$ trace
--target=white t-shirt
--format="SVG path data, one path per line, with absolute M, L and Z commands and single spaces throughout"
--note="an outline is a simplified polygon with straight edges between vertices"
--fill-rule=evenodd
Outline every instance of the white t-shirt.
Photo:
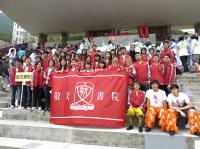
M 172 94 L 172 93 L 168 95 L 167 102 L 173 103 L 172 104 L 172 106 L 175 107 L 183 107 L 185 102 L 187 105 L 190 101 L 189 97 L 184 93 L 180 92 L 179 91 L 179 96 L 177 97 Z
M 159 89 L 157 92 L 155 92 L 151 89 L 147 91 L 145 97 L 146 95 L 146 97 L 150 102 L 150 106 L 157 107 L 162 107 L 164 106 L 164 102 L 167 100 L 166 93 L 162 90 Z
M 181 41 L 177 43 L 178 52 L 179 56 L 185 56 L 189 55 L 188 50 L 188 43 L 185 41 Z
M 191 46 L 192 54 L 200 54 L 200 40 L 196 41 L 198 40 L 194 39 L 191 41 Z

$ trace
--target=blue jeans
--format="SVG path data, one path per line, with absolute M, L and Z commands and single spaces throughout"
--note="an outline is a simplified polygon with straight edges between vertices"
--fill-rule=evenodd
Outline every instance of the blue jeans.
M 16 93 L 18 93 L 17 96 L 18 94 L 18 99 L 20 102 L 21 98 L 21 90 L 22 86 L 20 85 L 11 85 L 11 105 L 15 107 Z

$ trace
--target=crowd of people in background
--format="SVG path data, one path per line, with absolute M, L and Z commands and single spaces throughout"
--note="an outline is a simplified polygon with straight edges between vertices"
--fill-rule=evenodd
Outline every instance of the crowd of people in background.
M 181 121 L 180 126 L 185 127 L 186 123 L 189 123 L 190 132 L 193 134 L 200 135 L 200 130 L 199 115 L 193 107 L 192 104 L 187 95 L 179 91 L 178 85 L 174 84 L 176 76 L 181 75 L 186 72 L 200 72 L 200 39 L 198 34 L 195 34 L 190 37 L 188 33 L 184 33 L 177 42 L 174 40 L 166 40 L 158 45 L 152 45 L 150 42 L 144 43 L 137 41 L 131 44 L 129 48 L 120 45 L 116 45 L 110 41 L 108 43 L 108 47 L 106 51 L 102 51 L 92 42 L 88 43 L 83 40 L 78 46 L 68 45 L 49 47 L 41 50 L 40 48 L 34 49 L 19 49 L 11 48 L 7 54 L 0 56 L 0 74 L 3 84 L 3 89 L 5 92 L 8 85 L 11 89 L 11 107 L 12 109 L 20 105 L 24 109 L 50 111 L 50 102 L 53 72 L 66 72 L 70 71 L 85 72 L 111 71 L 115 72 L 124 71 L 128 73 L 127 88 L 127 112 L 129 123 L 127 130 L 131 130 L 133 128 L 132 121 L 132 117 L 135 116 L 139 119 L 139 132 L 143 131 L 143 126 L 147 127 L 144 131 L 149 132 L 154 126 L 156 117 L 160 118 L 159 125 L 163 131 L 166 131 L 173 135 L 178 131 L 177 124 L 177 117 L 180 117 Z M 16 72 L 33 72 L 33 79 L 29 82 L 15 82 Z M 143 120 L 146 113 L 145 124 Z

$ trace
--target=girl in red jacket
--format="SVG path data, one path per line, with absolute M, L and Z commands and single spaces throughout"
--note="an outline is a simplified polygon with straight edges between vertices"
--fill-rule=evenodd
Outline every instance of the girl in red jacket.
M 52 77 L 54 70 L 55 72 L 54 65 L 55 67 L 55 62 L 52 60 L 49 61 L 49 66 L 45 72 L 44 74 L 45 84 L 45 89 L 44 87 L 45 95 L 45 110 L 48 110 L 49 112 L 50 108 L 50 99 L 51 101 L 50 97 L 50 93 L 52 86 Z
M 98 68 L 94 70 L 98 72 L 99 71 L 106 71 L 107 70 L 106 66 L 106 62 L 104 60 L 100 60 L 99 63 Z
M 78 64 L 75 59 L 72 59 L 71 62 L 71 67 L 70 71 L 73 71 L 78 72 L 79 71 L 78 66 Z
M 36 65 L 37 66 L 35 70 L 34 69 L 33 78 L 33 101 L 32 110 L 35 110 L 36 108 L 36 107 L 40 110 L 42 110 L 42 95 L 44 84 L 43 85 L 44 80 L 44 76 L 43 78 L 44 72 L 42 68 L 42 62 L 37 62 Z

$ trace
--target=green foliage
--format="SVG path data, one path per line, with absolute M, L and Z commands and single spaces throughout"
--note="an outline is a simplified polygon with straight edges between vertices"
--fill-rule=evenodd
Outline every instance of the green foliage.
M 0 29 L 0 40 L 7 41 L 7 42 L 11 42 L 12 38 L 12 34 L 8 32 L 2 31 Z
M 183 31 L 179 30 L 173 30 L 172 29 L 171 34 L 176 35 L 184 34 L 183 33 Z
M 12 39 L 13 22 L 9 17 L 2 13 L 0 13 L 0 40 L 6 41 L 10 42 Z

